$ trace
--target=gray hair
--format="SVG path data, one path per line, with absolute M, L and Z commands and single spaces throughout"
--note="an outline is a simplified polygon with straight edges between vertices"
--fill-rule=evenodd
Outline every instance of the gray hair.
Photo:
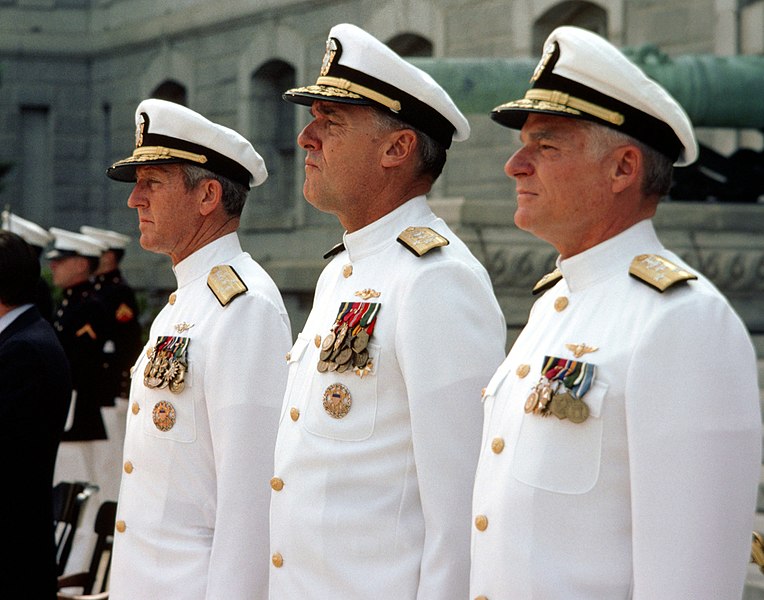
M 638 140 L 628 135 L 606 126 L 584 120 L 590 133 L 590 148 L 593 153 L 600 156 L 620 145 L 629 144 L 637 146 L 643 155 L 643 172 L 642 193 L 646 196 L 656 195 L 660 198 L 668 194 L 672 182 L 673 168 L 673 162 L 669 157 Z
M 447 156 L 446 148 L 427 134 L 403 121 L 394 115 L 372 107 L 372 113 L 376 126 L 382 131 L 388 132 L 403 129 L 410 129 L 414 131 L 418 140 L 418 174 L 429 176 L 433 184 L 440 175 L 445 164 Z
M 248 191 L 246 187 L 223 176 L 214 173 L 204 168 L 188 163 L 180 163 L 185 185 L 188 190 L 195 188 L 203 179 L 213 179 L 219 182 L 222 188 L 222 205 L 227 215 L 237 217 L 241 215 L 247 197 Z

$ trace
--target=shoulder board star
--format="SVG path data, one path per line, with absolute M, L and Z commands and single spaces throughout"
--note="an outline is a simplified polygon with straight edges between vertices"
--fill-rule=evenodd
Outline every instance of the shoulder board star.
M 397 241 L 419 258 L 431 250 L 435 248 L 446 246 L 451 242 L 429 227 L 408 227 L 398 236 Z
M 652 287 L 658 291 L 662 292 L 677 283 L 698 279 L 696 275 L 688 271 L 666 259 L 658 255 L 650 254 L 642 254 L 634 258 L 629 269 L 629 274 L 638 280 Z
M 211 269 L 207 279 L 207 284 L 223 308 L 234 299 L 240 295 L 244 294 L 248 289 L 231 265 L 217 265 Z
M 340 242 L 333 247 L 324 254 L 322 258 L 326 259 L 330 258 L 342 252 L 345 248 L 343 242 Z
M 532 294 L 535 295 L 539 294 L 553 287 L 559 280 L 563 278 L 561 271 L 558 269 L 557 269 L 543 276 L 534 286 L 532 290 Z

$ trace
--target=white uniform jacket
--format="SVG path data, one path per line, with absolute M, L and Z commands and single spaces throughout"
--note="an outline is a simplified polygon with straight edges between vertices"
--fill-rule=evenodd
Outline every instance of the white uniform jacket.
M 481 420 L 480 392 L 505 355 L 506 326 L 485 269 L 443 222 L 432 213 L 422 195 L 361 230 L 344 235 L 344 249 L 327 266 L 318 281 L 313 308 L 289 356 L 290 371 L 277 440 L 271 509 L 271 599 L 463 600 L 468 590 L 470 497 L 479 446 Z M 317 372 L 321 351 L 343 301 L 380 304 L 369 346 L 370 363 L 365 370 Z M 408 226 L 430 227 L 451 242 L 418 258 L 395 239 Z M 342 389 L 334 384 L 346 387 L 338 396 L 351 401 L 349 412 L 341 418 L 331 417 L 324 406 L 324 397 Z
M 230 234 L 210 243 L 173 267 L 179 286 L 152 324 L 148 344 L 133 368 L 124 451 L 124 469 L 119 496 L 110 592 L 111 600 L 136 600 L 261 599 L 267 597 L 268 555 L 268 486 L 262 482 L 270 476 L 279 408 L 288 375 L 283 358 L 291 343 L 288 317 L 277 288 L 265 271 L 241 248 L 237 234 Z M 184 387 L 178 394 L 164 388 L 148 388 L 143 381 L 149 354 L 159 338 L 186 344 L 188 368 Z M 212 266 L 231 265 L 249 290 L 223 307 L 206 283 Z
M 745 328 L 724 297 L 705 278 L 676 284 L 661 293 L 629 275 L 632 259 L 641 254 L 657 254 L 690 271 L 684 262 L 660 244 L 648 219 L 611 239 L 572 258 L 557 262 L 563 278 L 534 304 L 527 325 L 487 387 L 484 402 L 485 422 L 473 501 L 471 598 L 562 600 L 740 600 L 747 566 L 761 457 L 761 425 L 754 350 Z M 594 367 L 594 382 L 582 398 L 591 413 L 583 423 L 525 412 L 526 401 L 540 378 L 545 357 L 579 360 Z

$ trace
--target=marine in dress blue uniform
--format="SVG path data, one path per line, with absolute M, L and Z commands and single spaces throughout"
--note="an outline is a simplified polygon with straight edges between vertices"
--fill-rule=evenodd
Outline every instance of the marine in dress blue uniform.
M 534 291 L 540 295 L 520 336 L 485 390 L 482 445 L 473 495 L 471 598 L 485 600 L 632 598 L 636 600 L 741 598 L 746 573 L 761 459 L 761 430 L 754 350 L 743 323 L 717 288 L 659 241 L 650 218 L 670 183 L 671 165 L 691 164 L 698 154 L 692 127 L 680 105 L 600 36 L 571 26 L 552 31 L 526 97 L 497 107 L 491 115 L 498 123 L 521 130 L 521 148 L 508 160 L 504 171 L 517 181 L 516 225 L 553 244 L 560 254 L 555 272 L 543 278 Z
M 282 358 L 291 344 L 289 320 L 277 288 L 265 271 L 243 250 L 236 232 L 248 190 L 267 179 L 264 161 L 243 136 L 177 104 L 149 98 L 136 108 L 136 147 L 132 155 L 112 165 L 106 173 L 115 180 L 136 182 L 127 203 L 137 211 L 143 249 L 169 254 L 178 285 L 150 327 L 149 340 L 134 365 L 126 427 L 122 481 L 119 496 L 110 591 L 112 600 L 143 598 L 195 600 L 219 598 L 249 600 L 267 597 L 268 557 L 268 479 L 271 471 L 279 408 L 286 381 L 286 366 Z
M 444 160 L 451 141 L 467 139 L 469 124 L 439 85 L 366 32 L 348 23 L 331 28 L 321 73 L 315 85 L 286 91 L 285 100 L 310 105 L 314 119 L 297 138 L 306 153 L 305 199 L 318 208 L 335 214 L 346 230 L 341 243 L 326 255 L 330 260 L 319 279 L 310 316 L 288 356 L 289 380 L 283 403 L 272 480 L 270 597 L 275 600 L 291 598 L 444 599 L 464 599 L 468 588 L 469 501 L 479 440 L 481 389 L 503 357 L 506 328 L 486 270 L 448 226 L 430 210 L 425 195 L 440 171 L 420 170 L 419 148 L 426 145 Z
M 96 240 L 87 236 L 57 228 L 51 228 L 50 233 L 54 236 L 53 248 L 46 255 L 51 264 L 54 284 L 61 286 L 62 296 L 55 312 L 54 327 L 70 362 L 74 389 L 72 408 L 63 441 L 86 441 L 107 439 L 100 409 L 108 392 L 104 384 L 102 361 L 103 348 L 109 337 L 110 329 L 106 307 L 94 292 L 90 277 L 95 270 L 104 247 Z

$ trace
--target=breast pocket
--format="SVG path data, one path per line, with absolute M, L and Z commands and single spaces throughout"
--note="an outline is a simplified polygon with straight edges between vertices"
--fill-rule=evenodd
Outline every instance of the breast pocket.
M 520 426 L 513 464 L 513 475 L 518 481 L 537 488 L 557 493 L 582 494 L 591 490 L 595 485 L 599 476 L 601 460 L 603 425 L 601 415 L 608 385 L 596 381 L 583 399 L 589 408 L 589 417 L 585 422 L 576 424 L 568 420 L 560 420 L 553 416 L 542 417 L 536 414 L 523 413 L 522 422 Z
M 323 373 L 315 372 L 315 365 L 311 366 L 316 374 L 310 378 L 309 396 L 306 401 L 305 430 L 314 435 L 340 441 L 364 441 L 373 435 L 377 413 L 378 392 L 377 388 L 380 375 L 377 370 L 381 360 L 381 347 L 372 343 L 368 347 L 372 367 L 360 376 L 361 371 L 350 369 L 341 374 L 336 371 Z

